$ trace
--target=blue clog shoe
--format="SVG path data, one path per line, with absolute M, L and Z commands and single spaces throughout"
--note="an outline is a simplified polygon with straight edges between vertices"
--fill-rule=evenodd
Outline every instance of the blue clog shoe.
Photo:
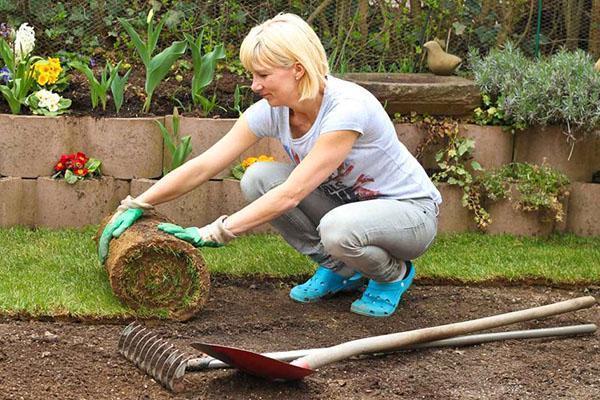
M 304 303 L 313 302 L 317 301 L 323 298 L 331 296 L 339 292 L 356 290 L 365 284 L 365 278 L 358 273 L 348 278 L 339 275 L 327 268 L 319 266 L 313 276 L 306 282 L 291 289 L 290 296 L 293 300 Z
M 396 282 L 378 282 L 370 280 L 366 289 L 361 298 L 353 302 L 351 306 L 351 311 L 358 314 L 375 317 L 388 317 L 394 313 L 400 301 L 402 296 L 411 285 L 415 274 L 415 269 L 411 261 L 406 261 L 408 272 L 403 280 Z

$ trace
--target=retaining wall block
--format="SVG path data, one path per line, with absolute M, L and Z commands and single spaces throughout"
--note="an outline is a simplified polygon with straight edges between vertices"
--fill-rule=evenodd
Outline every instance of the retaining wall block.
M 465 207 L 463 207 L 461 202 L 463 190 L 458 186 L 441 183 L 436 185 L 442 196 L 443 201 L 440 206 L 438 220 L 438 232 L 442 233 L 461 232 L 472 231 L 476 230 L 476 225 L 474 221 L 474 214 Z
M 236 119 L 215 119 L 184 117 L 180 117 L 179 137 L 191 136 L 192 152 L 189 158 L 193 158 L 205 151 L 224 136 L 231 128 L 235 124 Z M 276 161 L 287 163 L 291 162 L 289 157 L 278 140 L 274 138 L 263 138 L 256 144 L 243 153 L 239 158 L 227 168 L 216 175 L 215 178 L 221 178 L 229 175 L 231 168 L 240 161 L 248 157 L 255 157 L 263 154 L 273 156 Z M 170 165 L 171 156 L 168 151 L 164 151 L 164 165 Z M 172 115 L 165 118 L 167 128 L 172 132 Z
M 142 118 L 106 118 L 78 117 L 74 124 L 76 128 L 73 150 L 82 149 L 88 156 L 93 157 L 102 161 L 102 174 L 120 179 L 149 178 L 159 178 L 162 174 L 163 150 L 163 139 L 156 121 L 164 122 L 164 117 Z
M 202 227 L 212 222 L 220 216 L 232 214 L 244 207 L 246 203 L 240 189 L 239 182 L 230 180 L 209 181 L 181 197 L 172 201 L 158 205 L 156 209 L 177 224 L 185 227 L 192 226 Z M 131 181 L 131 195 L 135 197 L 140 195 L 157 182 L 156 180 L 142 179 L 136 179 Z M 263 233 L 267 232 L 274 233 L 275 231 L 268 223 L 254 229 L 250 233 Z
M 68 152 L 71 147 L 71 131 L 70 124 L 66 117 L 23 116 L 19 115 L 0 114 L 0 175 L 19 177 L 35 178 L 39 176 L 48 176 L 52 174 L 53 167 L 63 153 Z
M 35 204 L 34 200 L 36 184 L 36 181 L 32 179 L 25 179 L 14 177 L 5 177 L 0 179 L 0 227 L 9 227 L 18 225 L 31 227 L 34 225 L 35 211 Z
M 567 175 L 572 182 L 591 182 L 593 173 L 600 170 L 600 135 L 586 137 L 577 141 L 573 148 L 567 141 L 567 137 L 560 126 L 552 126 L 548 127 L 532 127 L 516 134 L 515 139 L 514 159 L 518 162 L 527 162 L 540 165 L 544 163 L 557 169 Z
M 88 179 L 80 181 L 73 185 L 67 184 L 63 179 L 57 180 L 45 177 L 37 178 L 36 201 L 37 206 L 36 219 L 36 225 L 51 228 L 81 227 L 93 224 L 97 224 L 106 216 L 114 211 L 122 199 L 128 195 L 130 186 L 128 181 L 119 180 L 105 176 L 99 179 Z
M 586 183 L 576 182 L 571 185 L 570 193 L 569 206 L 567 216 L 567 231 L 574 233 L 581 236 L 600 236 L 600 184 L 596 183 Z

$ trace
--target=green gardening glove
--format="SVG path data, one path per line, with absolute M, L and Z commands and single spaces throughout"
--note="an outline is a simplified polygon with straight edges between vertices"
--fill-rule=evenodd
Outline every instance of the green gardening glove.
M 178 225 L 170 223 L 162 223 L 158 225 L 158 229 L 165 232 L 173 235 L 180 239 L 192 244 L 193 246 L 198 247 L 220 247 L 225 244 L 213 241 L 206 237 L 203 237 L 203 231 L 205 228 L 199 229 L 201 228 L 194 227 L 184 228 Z
M 118 237 L 137 220 L 142 216 L 143 210 L 139 208 L 130 208 L 117 216 L 115 220 L 107 224 L 100 237 L 98 249 L 98 255 L 101 263 L 104 264 L 109 250 L 109 242 L 114 237 Z

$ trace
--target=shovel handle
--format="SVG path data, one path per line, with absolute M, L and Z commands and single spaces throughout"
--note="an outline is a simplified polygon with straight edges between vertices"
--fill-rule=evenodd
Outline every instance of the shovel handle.
M 548 305 L 472 320 L 432 327 L 360 339 L 343 343 L 323 349 L 296 360 L 292 364 L 302 367 L 313 369 L 357 355 L 383 352 L 419 343 L 443 339 L 530 320 L 564 313 L 590 307 L 597 302 L 593 296 L 585 296 Z

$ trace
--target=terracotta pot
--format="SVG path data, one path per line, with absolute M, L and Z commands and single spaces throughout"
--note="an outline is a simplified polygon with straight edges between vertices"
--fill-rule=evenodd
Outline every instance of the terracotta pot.
M 229 131 L 236 121 L 235 119 L 212 119 L 202 118 L 180 117 L 179 137 L 191 136 L 192 150 L 190 158 L 197 156 L 205 151 L 218 141 Z M 263 154 L 273 156 L 277 162 L 291 162 L 289 157 L 278 140 L 273 138 L 263 138 L 256 144 L 243 153 L 238 160 L 224 170 L 219 173 L 216 177 L 221 178 L 229 175 L 231 168 L 240 161 L 248 157 L 256 157 Z M 170 165 L 171 160 L 171 156 L 168 151 L 164 151 L 164 165 Z M 165 117 L 167 129 L 172 132 L 172 116 Z
M 35 199 L 36 181 L 32 179 L 25 179 L 13 177 L 8 177 L 4 178 L 0 178 L 0 227 L 7 227 L 19 225 L 33 227 L 35 223 Z
M 573 147 L 567 142 L 567 137 L 563 132 L 563 128 L 558 126 L 532 127 L 524 131 L 516 133 L 514 159 L 518 162 L 526 162 L 540 165 L 544 163 L 559 170 L 568 176 L 571 181 L 590 182 L 594 172 L 600 170 L 600 136 L 590 137 L 578 140 Z
M 438 220 L 438 232 L 442 233 L 459 232 L 472 231 L 476 230 L 476 225 L 474 221 L 474 214 L 464 206 L 463 208 L 461 200 L 463 193 L 463 189 L 455 185 L 450 185 L 446 183 L 441 183 L 436 185 L 441 194 L 443 201 L 440 206 Z
M 238 182 L 229 180 L 209 181 L 178 199 L 157 206 L 156 210 L 179 225 L 201 227 L 212 222 L 221 215 L 229 215 L 243 208 L 246 204 Z M 158 181 L 139 178 L 131 181 L 131 195 L 135 197 L 141 194 Z M 252 230 L 250 233 L 262 233 L 269 232 L 274 233 L 275 231 L 270 225 L 266 224 Z
M 570 192 L 570 198 L 567 219 L 567 231 L 574 233 L 581 236 L 600 236 L 600 214 L 599 210 L 600 198 L 600 184 L 594 183 L 582 183 L 576 182 L 571 185 Z
M 72 185 L 66 183 L 64 179 L 58 180 L 46 177 L 37 178 L 36 193 L 36 226 L 40 226 L 52 228 L 81 227 L 86 225 L 97 224 L 107 215 L 115 210 L 119 203 L 129 192 L 129 182 L 108 177 L 103 177 L 99 179 L 87 179 Z

